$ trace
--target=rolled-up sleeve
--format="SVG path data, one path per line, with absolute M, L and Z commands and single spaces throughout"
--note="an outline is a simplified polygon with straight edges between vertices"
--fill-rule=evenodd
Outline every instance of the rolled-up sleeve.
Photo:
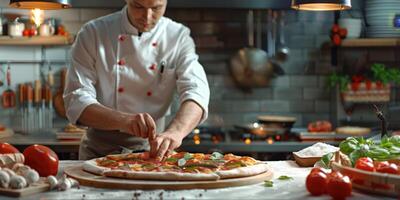
M 203 115 L 201 119 L 200 123 L 202 123 L 207 119 L 208 113 L 208 107 L 210 96 L 210 91 L 205 72 L 202 66 L 198 60 L 198 56 L 195 51 L 195 45 L 192 38 L 191 38 L 189 29 L 185 28 L 182 37 L 178 46 L 179 49 L 177 61 L 177 89 L 179 97 L 180 104 L 188 100 L 191 100 L 197 103 L 203 110 Z
M 97 78 L 95 67 L 96 52 L 95 33 L 94 28 L 87 24 L 81 29 L 71 50 L 71 66 L 68 71 L 66 81 L 66 86 L 63 95 L 67 117 L 70 122 L 76 124 L 81 114 L 86 107 L 92 104 L 98 103 L 96 96 L 96 91 L 95 86 Z

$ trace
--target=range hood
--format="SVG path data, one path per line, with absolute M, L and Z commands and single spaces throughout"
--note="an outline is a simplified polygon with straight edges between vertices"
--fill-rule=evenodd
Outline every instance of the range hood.
M 290 9 L 291 4 L 291 0 L 168 0 L 168 7 L 171 8 L 220 8 L 243 9 Z M 125 0 L 71 0 L 72 7 L 75 8 L 122 8 L 125 4 Z

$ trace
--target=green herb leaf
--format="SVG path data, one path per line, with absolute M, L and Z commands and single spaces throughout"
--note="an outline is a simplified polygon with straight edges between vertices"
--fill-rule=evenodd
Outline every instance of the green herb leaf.
M 213 152 L 211 155 L 211 159 L 214 160 L 219 160 L 223 158 L 224 156 L 224 155 L 218 152 Z
M 177 162 L 178 160 L 179 159 L 172 157 L 170 157 L 164 160 L 167 162 Z
M 329 169 L 330 167 L 329 165 L 330 161 L 332 158 L 334 154 L 335 153 L 329 153 L 324 155 L 323 155 L 320 161 L 318 161 L 318 165 L 324 168 Z
M 273 183 L 274 182 L 270 181 L 266 180 L 268 181 L 264 181 L 264 186 L 267 187 L 273 187 Z
M 278 178 L 280 180 L 291 180 L 294 178 L 287 176 L 283 175 Z
M 189 153 L 185 153 L 183 158 L 186 160 L 188 160 L 192 158 L 193 158 L 192 154 Z

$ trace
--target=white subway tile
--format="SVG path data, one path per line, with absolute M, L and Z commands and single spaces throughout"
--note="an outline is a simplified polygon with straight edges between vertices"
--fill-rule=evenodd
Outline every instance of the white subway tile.
M 62 24 L 64 25 L 66 29 L 69 33 L 74 34 L 78 33 L 81 28 L 83 24 L 82 22 L 78 21 L 64 21 Z
M 67 9 L 63 10 L 46 10 L 44 14 L 45 16 L 45 18 L 55 18 L 60 19 L 63 21 L 79 21 L 80 17 L 80 13 L 79 9 Z
M 0 59 L 1 61 L 14 60 L 40 60 L 41 58 L 41 51 L 40 47 L 30 47 L 10 46 L 6 46 L 8 47 L 1 46 L 0 49 Z
M 113 9 L 80 9 L 80 15 L 81 19 L 79 19 L 83 22 L 86 22 L 96 18 L 104 16 L 112 13 L 117 11 L 119 10 Z

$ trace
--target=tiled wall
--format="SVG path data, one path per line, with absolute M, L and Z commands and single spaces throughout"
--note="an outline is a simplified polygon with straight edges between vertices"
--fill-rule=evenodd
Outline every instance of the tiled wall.
M 268 87 L 255 89 L 250 93 L 246 93 L 237 88 L 233 82 L 229 72 L 229 59 L 236 50 L 246 45 L 246 30 L 245 26 L 246 10 L 230 10 L 218 9 L 214 10 L 202 9 L 169 9 L 166 15 L 190 27 L 197 46 L 201 61 L 207 73 L 211 91 L 210 116 L 205 125 L 221 125 L 227 127 L 239 123 L 253 122 L 259 114 L 278 114 L 298 117 L 296 126 L 303 126 L 311 121 L 319 119 L 329 119 L 331 110 L 330 93 L 325 87 L 326 75 L 334 69 L 330 64 L 330 51 L 321 50 L 322 44 L 329 40 L 329 31 L 334 19 L 332 12 L 307 12 L 285 11 L 285 33 L 287 44 L 290 48 L 290 56 L 288 61 L 283 65 L 286 75 L 275 78 Z M 40 47 L 8 47 L 0 46 L 0 61 L 11 59 L 15 60 L 42 59 L 67 60 L 69 47 L 57 47 L 45 49 L 45 56 Z M 71 9 L 60 11 L 46 11 L 45 16 L 61 18 L 69 31 L 73 33 L 77 32 L 82 24 L 93 18 L 107 14 L 113 11 L 104 9 Z M 22 82 L 32 81 L 38 78 L 41 70 L 46 74 L 47 66 L 42 67 L 31 65 L 12 66 L 13 82 L 13 87 Z M 26 11 L 14 10 L 6 8 L 5 0 L 0 0 L 0 13 L 4 14 L 16 12 L 26 14 Z M 0 121 L 6 124 L 10 111 L 2 110 Z M 52 66 L 56 70 L 68 65 L 67 63 Z M 264 30 L 266 29 L 265 18 L 266 11 L 263 11 Z M 6 88 L 2 86 L 0 93 Z M 176 111 L 176 102 L 174 107 Z

